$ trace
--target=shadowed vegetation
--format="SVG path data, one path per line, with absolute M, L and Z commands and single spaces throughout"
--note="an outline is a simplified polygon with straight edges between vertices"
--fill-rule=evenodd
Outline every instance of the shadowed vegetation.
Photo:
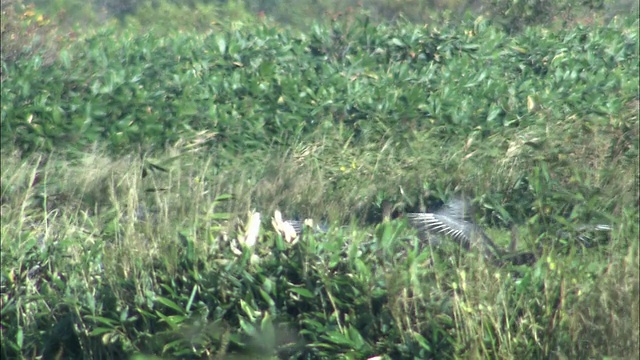
M 208 32 L 142 30 L 144 17 L 129 21 L 130 28 L 107 25 L 56 48 L 27 47 L 3 58 L 1 199 L 1 317 L 3 358 L 242 358 L 500 358 L 631 358 L 639 356 L 638 167 L 638 21 L 622 18 L 552 30 L 531 25 L 513 32 L 497 21 L 474 18 L 436 26 L 377 23 L 362 15 L 296 32 L 261 23 L 219 23 Z M 459 215 L 456 207 L 439 209 L 457 198 L 466 198 L 474 212 Z M 479 239 L 495 250 L 496 258 L 472 250 Z M 438 239 L 442 246 L 430 247 L 427 232 L 454 235 Z M 304 225 L 308 217 L 327 227 Z M 607 230 L 586 235 L 585 224 L 595 229 Z M 272 222 L 276 209 L 286 218 Z

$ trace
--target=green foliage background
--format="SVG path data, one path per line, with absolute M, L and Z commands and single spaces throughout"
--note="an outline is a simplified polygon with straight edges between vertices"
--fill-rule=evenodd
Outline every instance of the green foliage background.
M 2 356 L 8 358 L 116 358 L 147 355 L 175 358 L 355 358 L 577 358 L 632 357 L 638 355 L 638 19 L 632 16 L 612 16 L 621 3 L 524 2 L 496 1 L 482 8 L 466 2 L 378 1 L 364 5 L 329 2 L 193 2 L 186 7 L 174 2 L 109 1 L 90 3 L 59 1 L 29 5 L 10 1 L 2 4 L 2 196 Z M 503 247 L 510 241 L 509 227 L 520 240 L 518 250 L 535 252 L 539 261 L 531 267 L 497 267 L 451 246 L 436 250 L 423 246 L 402 218 L 382 222 L 382 202 L 392 202 L 395 214 L 421 210 L 460 194 L 470 196 L 479 210 L 475 217 Z M 291 216 L 320 218 L 332 226 L 327 234 L 306 234 L 297 244 L 289 244 L 268 225 L 275 208 Z M 613 233 L 600 247 L 587 249 L 557 234 L 585 222 L 611 223 Z M 242 246 L 248 210 L 262 212 L 262 228 L 257 246 Z

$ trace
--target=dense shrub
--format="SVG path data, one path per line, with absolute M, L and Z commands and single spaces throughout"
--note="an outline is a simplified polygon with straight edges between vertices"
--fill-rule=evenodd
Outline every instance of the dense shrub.
M 141 35 L 104 30 L 63 51 L 47 72 L 40 71 L 44 59 L 39 55 L 7 66 L 3 88 L 2 141 L 22 149 L 49 148 L 61 141 L 81 147 L 103 138 L 116 149 L 174 143 L 181 137 L 206 132 L 216 133 L 219 142 L 230 148 L 256 146 L 274 143 L 284 144 L 303 133 L 343 126 L 359 140 L 376 139 L 391 128 L 397 135 L 412 129 L 436 131 L 444 138 L 476 131 L 484 137 L 504 127 L 525 127 L 541 121 L 556 122 L 573 115 L 598 123 L 618 116 L 637 94 L 637 31 L 622 25 L 596 28 L 583 27 L 551 33 L 542 28 L 532 28 L 513 38 L 484 22 L 435 29 L 412 26 L 371 25 L 367 20 L 316 29 L 307 36 L 298 36 L 261 25 L 236 30 L 223 28 L 204 35 L 157 36 L 153 32 Z M 618 119 L 615 126 L 623 126 L 625 119 Z
M 262 24 L 229 22 L 206 28 L 215 8 L 204 7 L 194 35 L 177 19 L 163 17 L 174 29 L 154 29 L 151 8 L 128 19 L 128 31 L 114 24 L 85 34 L 76 43 L 49 56 L 43 47 L 3 61 L 0 205 L 2 213 L 0 295 L 3 358 L 121 358 L 143 354 L 176 358 L 264 357 L 269 358 L 539 358 L 632 358 L 638 356 L 638 23 L 636 19 L 556 30 L 533 26 L 513 34 L 481 18 L 444 26 L 373 24 L 368 17 L 337 20 L 300 34 Z M 381 206 L 393 203 L 394 216 L 442 201 L 460 193 L 469 193 L 480 210 L 476 217 L 501 247 L 510 241 L 538 256 L 534 266 L 497 266 L 454 246 L 433 249 L 420 243 L 403 218 L 382 222 Z M 323 218 L 331 225 L 326 233 L 305 232 L 297 243 L 289 243 L 268 225 L 275 208 L 293 216 Z M 557 234 L 584 221 L 604 221 L 614 230 L 597 248 L 585 248 Z M 252 222 L 245 215 L 249 208 L 262 212 L 262 225 L 254 245 L 248 242 Z M 172 15 L 184 10 L 168 6 Z

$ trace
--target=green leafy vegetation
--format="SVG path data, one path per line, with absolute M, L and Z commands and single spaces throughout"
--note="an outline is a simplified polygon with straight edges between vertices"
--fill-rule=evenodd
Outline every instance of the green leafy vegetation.
M 522 24 L 480 16 L 427 25 L 401 20 L 390 23 L 359 15 L 307 25 L 309 30 L 295 31 L 236 1 L 220 5 L 195 2 L 187 9 L 168 3 L 140 3 L 119 13 L 121 19 L 54 42 L 61 34 L 36 7 L 3 7 L 1 208 L 1 321 L 3 358 L 295 358 L 394 359 L 427 358 L 633 358 L 639 356 L 638 165 L 638 18 L 615 17 L 609 23 L 576 21 L 563 28 L 541 25 L 546 19 L 531 17 Z M 449 241 L 432 249 L 402 214 L 429 211 L 461 195 L 470 199 L 476 211 L 470 221 L 478 224 L 505 254 L 532 253 L 534 263 L 492 262 Z M 295 241 L 282 233 L 272 218 L 277 209 L 288 219 L 312 219 L 329 225 L 324 233 L 305 225 Z M 612 230 L 586 244 L 575 232 L 584 224 L 606 224 Z M 530 10 L 496 2 L 511 14 Z M 195 9 L 190 22 L 182 22 Z

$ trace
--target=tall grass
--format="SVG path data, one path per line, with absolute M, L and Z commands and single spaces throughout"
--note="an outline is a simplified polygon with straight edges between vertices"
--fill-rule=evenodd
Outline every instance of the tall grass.
M 614 228 L 610 242 L 599 248 L 560 252 L 550 232 L 544 240 L 544 224 L 533 220 L 520 224 L 521 248 L 542 245 L 543 252 L 534 267 L 493 267 L 475 254 L 461 254 L 454 248 L 433 252 L 415 242 L 401 219 L 371 227 L 368 212 L 378 207 L 381 198 L 407 202 L 400 207 L 416 207 L 427 192 L 490 194 L 537 162 L 517 143 L 522 134 L 514 134 L 513 140 L 490 138 L 478 146 L 483 150 L 468 158 L 469 138 L 440 147 L 437 153 L 428 156 L 426 141 L 402 148 L 391 139 L 365 148 L 338 146 L 325 138 L 286 149 L 270 148 L 218 167 L 208 155 L 175 150 L 142 160 L 138 157 L 111 159 L 97 148 L 73 160 L 61 154 L 33 155 L 25 159 L 13 154 L 2 155 L 2 200 L 3 352 L 29 357 L 44 353 L 68 356 L 116 357 L 137 352 L 169 355 L 250 352 L 266 334 L 250 330 L 251 316 L 237 323 L 242 310 L 234 305 L 240 298 L 256 310 L 254 321 L 260 322 L 268 312 L 290 330 L 275 330 L 268 352 L 300 357 L 386 354 L 392 358 L 421 357 L 539 358 L 548 356 L 583 358 L 638 355 L 638 257 L 637 164 L 626 160 L 598 161 L 608 143 L 596 137 L 573 150 L 579 157 L 551 173 L 563 186 L 601 187 L 600 208 L 586 210 L 609 214 Z M 321 238 L 308 238 L 299 245 L 305 271 L 296 275 L 296 256 L 281 246 L 267 224 L 274 209 L 282 209 L 286 215 L 325 218 L 336 229 Z M 247 218 L 246 212 L 254 209 L 263 212 L 262 240 L 253 251 L 260 259 L 258 265 L 241 262 L 229 250 Z M 320 302 L 299 296 L 295 306 L 284 296 L 268 293 L 267 298 L 246 297 L 256 279 L 270 279 L 285 294 L 295 282 L 324 299 Z M 177 332 L 195 326 L 207 336 L 190 352 Z M 498 227 L 488 231 L 504 246 L 510 236 Z M 494 142 L 507 144 L 508 156 L 499 161 Z M 306 323 L 314 318 L 330 327 L 313 329 Z M 548 149 L 564 139 L 548 134 Z M 552 192 L 562 189 L 546 189 L 541 194 L 553 205 Z M 427 189 L 419 180 L 438 184 Z M 339 225 L 351 223 L 355 227 L 339 229 Z M 182 308 L 185 315 L 168 315 Z M 360 292 L 363 302 L 350 298 Z M 612 170 L 619 176 L 602 177 Z M 353 313 L 352 305 L 364 312 Z

